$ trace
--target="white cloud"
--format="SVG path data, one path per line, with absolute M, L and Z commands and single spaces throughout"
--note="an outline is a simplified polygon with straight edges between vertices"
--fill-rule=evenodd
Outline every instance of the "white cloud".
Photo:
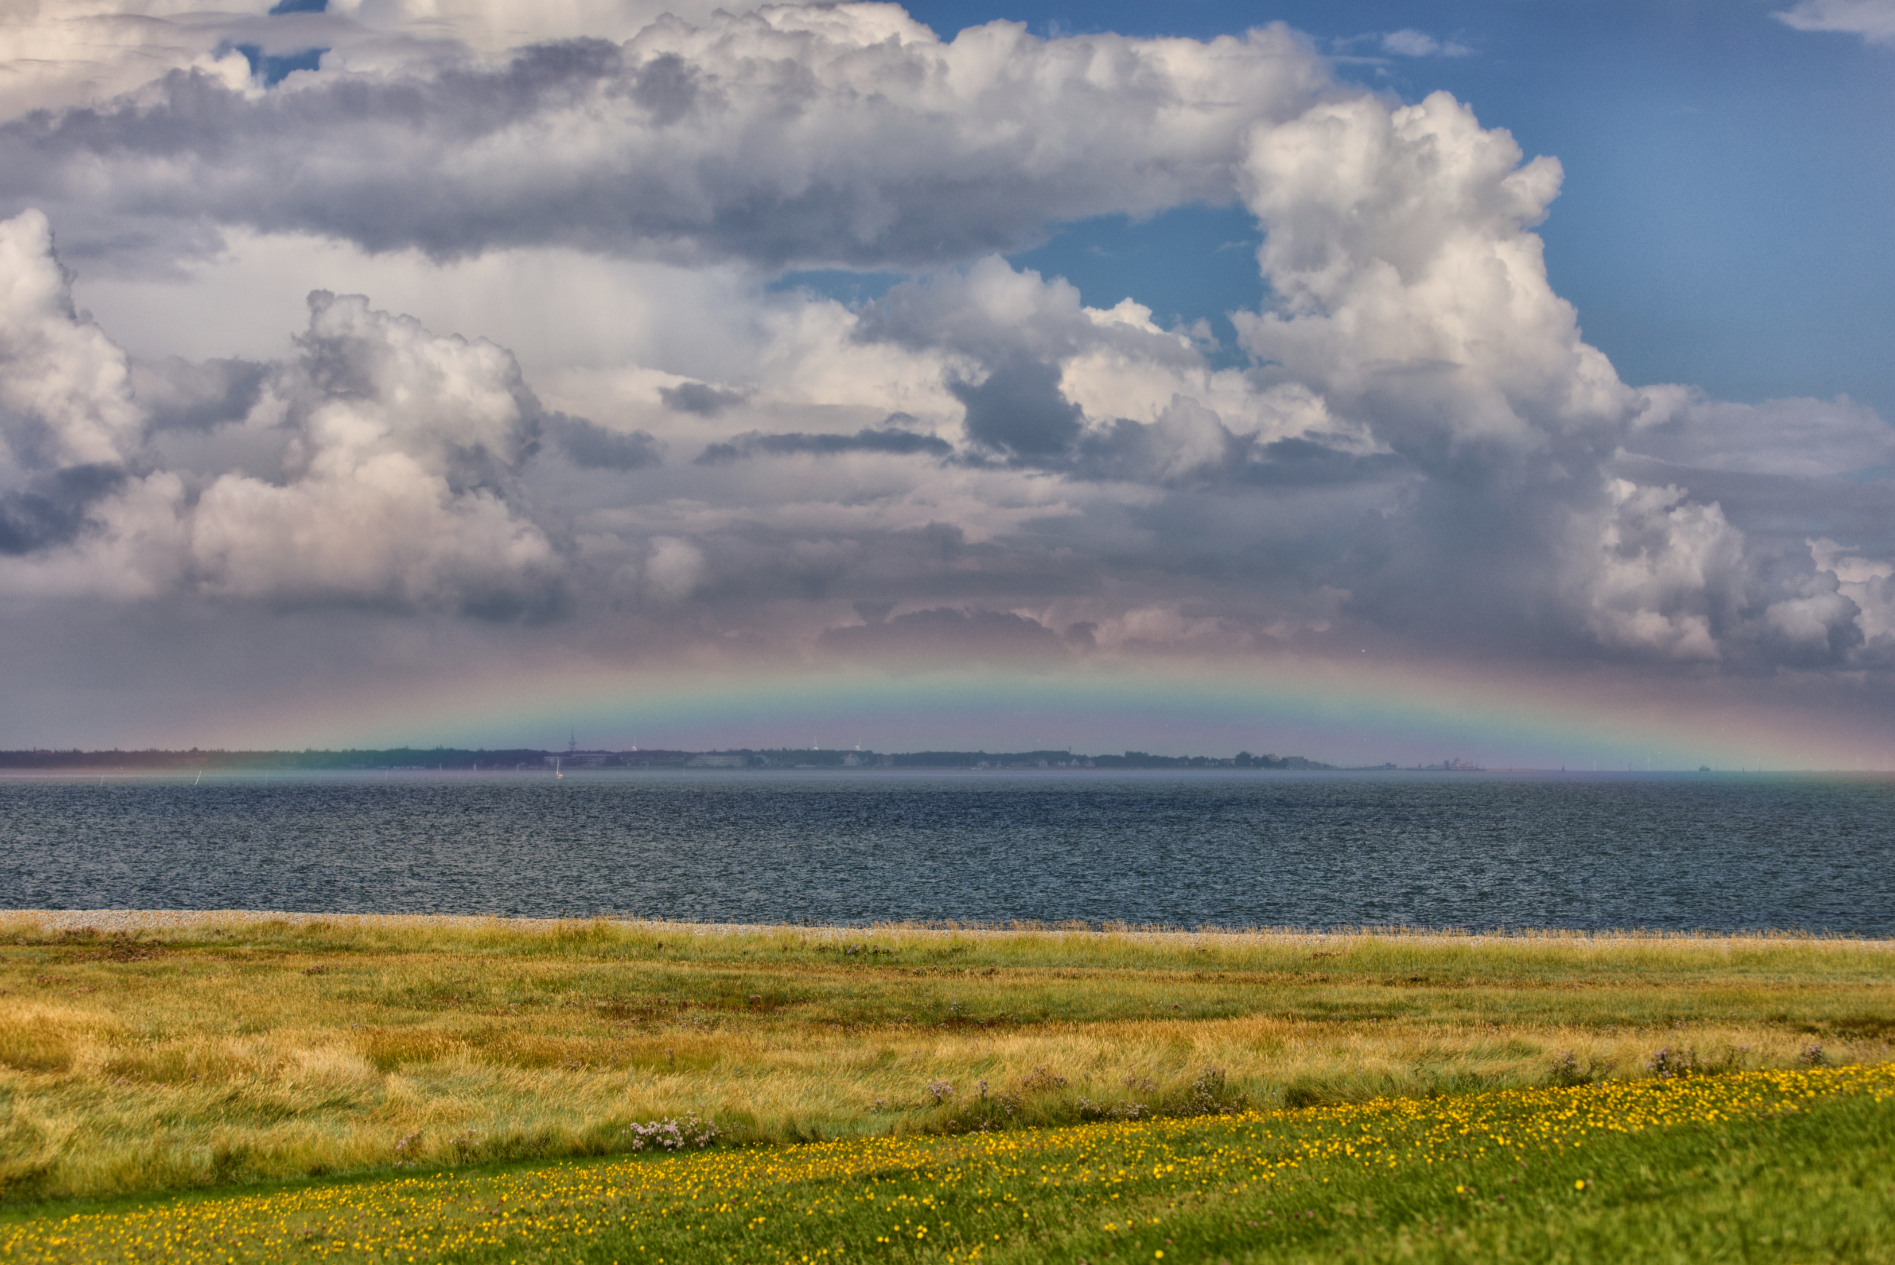
M 1854 603 L 1858 611 L 1855 621 L 1870 649 L 1885 657 L 1895 646 L 1895 562 L 1874 559 L 1828 538 L 1815 538 L 1807 542 L 1818 573 L 1827 573 L 1835 578 L 1837 592 Z
M 1736 652 L 1811 654 L 1809 627 L 1833 628 L 1842 611 L 1811 593 L 1766 594 L 1748 557 L 1745 537 L 1717 504 L 1699 503 L 1681 486 L 1642 486 L 1609 473 L 1620 445 L 1709 469 L 1776 468 L 1827 474 L 1886 458 L 1889 428 L 1849 403 L 1781 402 L 1760 408 L 1718 404 L 1664 387 L 1640 393 L 1623 384 L 1604 355 L 1582 341 L 1573 308 L 1549 286 L 1536 226 L 1560 186 L 1557 163 L 1524 157 L 1505 131 L 1482 129 L 1466 106 L 1438 93 L 1413 107 L 1364 98 L 1318 105 L 1292 124 L 1256 129 L 1249 152 L 1247 200 L 1267 232 L 1259 257 L 1277 308 L 1237 319 L 1246 347 L 1319 396 L 1329 413 L 1361 426 L 1430 477 L 1417 492 L 1424 530 L 1393 543 L 1400 575 L 1350 586 L 1380 596 L 1386 621 L 1432 618 L 1491 631 L 1513 620 L 1536 637 L 1564 634 L 1531 614 L 1553 606 L 1604 650 L 1658 659 L 1716 661 Z
M 668 536 L 654 537 L 645 566 L 645 580 L 652 593 L 662 601 L 675 602 L 687 598 L 703 578 L 705 565 L 703 554 L 688 541 Z
M 1809 477 L 1843 475 L 1895 462 L 1895 431 L 1871 409 L 1842 396 L 1832 401 L 1808 399 L 1771 400 L 1755 405 L 1711 400 L 1695 389 L 1669 385 L 1642 388 L 1643 406 L 1625 443 L 1628 451 L 1690 468 Z
M 1603 355 L 1580 340 L 1574 309 L 1547 284 L 1540 239 L 1530 231 L 1559 189 L 1560 167 L 1547 157 L 1525 163 L 1508 132 L 1482 129 L 1468 108 L 1439 92 L 1418 105 L 1393 108 L 1369 96 L 1317 106 L 1290 124 L 1254 129 L 1246 164 L 1246 200 L 1267 229 L 1259 256 L 1266 279 L 1281 300 L 1279 310 L 1239 318 L 1245 346 L 1321 392 L 1337 412 L 1372 420 L 1382 438 L 1408 452 L 1478 443 L 1521 449 L 1543 447 L 1553 436 L 1608 431 L 1620 425 L 1634 399 Z
M 1587 627 L 1606 647 L 1679 660 L 1715 660 L 1721 656 L 1720 638 L 1739 621 L 1749 581 L 1742 534 L 1729 525 L 1718 506 L 1691 504 L 1679 489 L 1640 487 L 1621 479 L 1610 483 L 1610 509 L 1588 526 L 1597 533 L 1590 555 L 1573 559 Z
M 207 74 L 160 83 L 68 130 L 56 116 L 0 130 L 14 197 L 49 193 L 92 244 L 80 290 L 139 365 L 73 308 L 41 218 L 15 219 L 0 234 L 0 338 L 7 338 L 8 511 L 18 544 L 0 572 L 10 591 L 189 595 L 217 604 L 566 617 L 580 636 L 783 651 L 924 640 L 1065 654 L 1220 653 L 1377 627 L 1393 637 L 1705 665 L 1838 665 L 1887 632 L 1865 550 L 1783 560 L 1733 506 L 1697 489 L 1711 475 L 1790 473 L 1819 483 L 1887 461 L 1888 427 L 1849 400 L 1723 404 L 1681 387 L 1627 387 L 1549 284 L 1535 228 L 1558 193 L 1562 172 L 1443 93 L 1406 106 L 1333 83 L 1305 42 L 1281 28 L 1205 43 L 1098 36 L 1043 40 L 1000 22 L 943 42 L 893 6 L 789 7 L 658 20 L 637 5 L 425 5 L 364 0 L 323 14 L 338 54 L 279 88 Z M 1202 331 L 1164 328 L 1136 298 L 1089 307 L 1076 287 L 991 253 L 1063 218 L 1239 196 L 1258 218 L 1270 307 L 1235 317 L 1251 363 L 1213 368 Z M 828 261 L 928 268 L 861 305 L 770 287 L 779 264 Z M 585 33 L 618 40 L 505 53 L 508 40 Z M 1387 49 L 1410 56 L 1457 51 L 1417 32 L 1395 32 Z M 374 294 L 375 300 L 319 294 L 292 346 L 296 297 L 313 289 Z M 893 627 L 821 642 L 824 628 Z M 177 238 L 219 220 L 221 240 Z
M 13 595 L 149 597 L 171 588 L 183 565 L 184 541 L 179 516 L 184 487 L 176 475 L 135 469 L 144 447 L 146 416 L 133 397 L 128 360 L 97 326 L 73 311 L 67 276 L 53 253 L 50 229 L 44 216 L 30 211 L 0 224 L 0 591 Z
M 173 71 L 195 71 L 228 88 L 254 97 L 261 89 L 239 45 L 279 58 L 324 48 L 323 69 L 381 75 L 492 60 L 527 44 L 586 37 L 624 41 L 666 14 L 702 21 L 721 8 L 737 12 L 757 6 L 680 0 L 331 0 L 324 11 L 270 15 L 270 0 L 33 0 L 0 7 L 0 121 L 33 110 L 95 105 L 142 88 Z
M 1800 0 L 1797 4 L 1772 16 L 1798 30 L 1814 32 L 1834 32 L 1858 35 L 1870 44 L 1895 44 L 1895 0 Z
M 396 72 L 323 68 L 263 94 L 204 76 L 175 75 L 69 129 L 54 115 L 0 127 L 0 194 L 82 214 L 308 232 L 352 240 L 376 252 L 414 246 L 440 258 L 535 244 L 690 260 L 741 258 L 769 264 L 912 265 L 951 262 L 1021 244 L 1060 220 L 1117 212 L 1140 215 L 1188 201 L 1229 201 L 1235 155 L 1255 121 L 1290 117 L 1331 86 L 1315 53 L 1281 25 L 1206 42 L 1099 35 L 1040 40 L 1013 22 L 970 28 L 946 44 L 895 6 L 859 4 L 656 21 L 622 44 L 597 40 L 538 45 L 501 64 L 419 63 Z
M 192 535 L 193 558 L 209 593 L 297 602 L 342 600 L 407 607 L 462 607 L 482 613 L 509 613 L 544 603 L 561 564 L 541 529 L 514 512 L 506 497 L 537 423 L 538 407 L 510 354 L 493 343 L 432 335 L 413 320 L 371 310 L 364 298 L 316 294 L 310 299 L 310 320 L 297 361 L 280 375 L 262 408 L 279 407 L 292 434 L 282 483 L 228 473 L 206 487 L 196 507 Z
M 15 419 L 6 438 L 16 460 L 35 457 L 49 467 L 124 463 L 142 443 L 144 416 L 132 398 L 128 359 L 95 325 L 78 317 L 72 306 L 69 280 L 53 254 L 51 228 L 44 214 L 30 211 L 0 223 L 0 407 Z
M 74 313 L 44 216 L 30 212 L 0 224 L 0 420 L 5 421 L 5 485 L 0 487 L 0 587 L 17 594 L 94 594 L 126 599 L 186 591 L 283 603 L 334 602 L 507 614 L 549 603 L 563 564 L 545 534 L 509 502 L 541 411 L 511 355 L 492 343 L 431 335 L 415 321 L 372 311 L 364 299 L 315 294 L 296 360 L 278 367 L 236 431 L 280 435 L 280 470 L 265 476 L 226 468 L 195 490 L 176 472 L 150 468 L 146 412 L 134 397 L 128 358 L 101 330 Z
M 1394 56 L 1425 57 L 1439 56 L 1454 57 L 1470 55 L 1473 50 L 1463 42 L 1453 40 L 1443 41 L 1412 28 L 1405 28 L 1381 35 L 1379 45 L 1383 52 Z

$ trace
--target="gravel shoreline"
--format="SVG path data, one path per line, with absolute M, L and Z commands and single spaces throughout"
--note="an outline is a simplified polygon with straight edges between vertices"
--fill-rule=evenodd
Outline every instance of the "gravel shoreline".
M 1399 940 L 1405 943 L 1474 945 L 1534 941 L 1605 946 L 1656 943 L 1724 948 L 1780 944 L 1809 944 L 1895 952 L 1895 938 L 1873 939 L 1778 932 L 1720 934 L 1649 931 L 1588 932 L 1552 929 L 1516 929 L 1487 933 L 1463 933 L 1436 929 L 1374 928 L 1320 930 L 1287 928 L 1193 929 L 1133 926 L 1098 929 L 1075 926 L 934 926 L 898 922 L 851 926 L 787 924 L 693 923 L 603 915 L 596 920 L 621 928 L 700 936 L 732 936 L 788 931 L 819 939 L 847 940 L 878 933 L 928 937 L 1033 935 L 1080 938 L 1119 937 L 1141 942 L 1199 944 L 1262 942 L 1323 946 L 1369 939 Z M 434 927 L 463 930 L 495 927 L 521 933 L 545 932 L 592 919 L 520 918 L 490 915 L 339 913 L 256 910 L 18 910 L 0 910 L 0 931 L 31 924 L 54 934 L 88 930 L 99 934 L 162 935 L 207 927 L 284 923 L 294 926 L 322 923 L 350 927 Z

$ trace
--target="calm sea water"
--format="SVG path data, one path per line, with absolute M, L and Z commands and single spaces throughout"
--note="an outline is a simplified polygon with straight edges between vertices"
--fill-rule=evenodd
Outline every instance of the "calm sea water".
M 575 916 L 607 912 L 705 921 L 1031 920 L 1223 925 L 1796 929 L 1895 935 L 1895 785 L 1886 780 L 1703 775 L 1605 776 L 1217 773 L 899 773 L 865 772 L 513 775 L 205 777 L 204 781 L 140 777 L 0 779 L 0 908 L 213 908 Z

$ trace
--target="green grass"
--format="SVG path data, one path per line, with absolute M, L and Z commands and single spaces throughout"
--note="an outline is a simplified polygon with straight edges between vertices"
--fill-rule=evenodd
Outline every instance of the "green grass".
M 26 1261 L 173 1259 L 563 1261 L 1183 1262 L 1302 1261 L 1714 1262 L 1895 1261 L 1895 1068 L 1859 1068 L 1705 1076 L 1232 1115 L 943 1137 L 908 1137 L 469 1169 L 223 1195 L 47 1207 L 0 1216 L 0 1256 Z
M 57 933 L 19 917 L 0 921 L 0 1203 L 185 1189 L 389 1169 L 624 1152 L 631 1124 L 697 1112 L 739 1143 L 968 1132 L 1243 1106 L 1262 1109 L 1648 1075 L 1658 1055 L 1705 1070 L 1795 1067 L 1812 1052 L 1836 1063 L 1885 1061 L 1895 1026 L 1895 955 L 1888 944 L 1796 939 L 1336 936 L 945 931 L 777 928 L 726 934 L 655 924 L 392 920 L 202 924 L 132 940 Z

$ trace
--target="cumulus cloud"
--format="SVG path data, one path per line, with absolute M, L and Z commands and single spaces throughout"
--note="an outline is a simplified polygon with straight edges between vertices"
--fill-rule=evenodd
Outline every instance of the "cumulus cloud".
M 582 36 L 624 40 L 667 13 L 693 19 L 708 17 L 721 6 L 697 0 L 570 0 L 541 4 L 498 4 L 485 0 L 297 0 L 37 0 L 0 9 L 0 120 L 30 110 L 91 104 L 134 91 L 173 70 L 196 70 L 242 90 L 262 87 L 261 62 L 308 63 L 317 58 L 329 69 L 383 74 L 470 61 L 492 61 L 521 46 Z
M 1545 157 L 1527 161 L 1506 131 L 1482 128 L 1466 106 L 1441 93 L 1408 107 L 1365 97 L 1319 105 L 1288 125 L 1257 129 L 1247 156 L 1248 200 L 1267 231 L 1258 259 L 1278 301 L 1273 309 L 1238 319 L 1245 345 L 1277 373 L 1310 387 L 1336 416 L 1359 423 L 1418 473 L 1406 531 L 1386 537 L 1382 574 L 1351 579 L 1375 618 L 1553 645 L 1577 631 L 1606 654 L 1702 661 L 1773 653 L 1804 594 L 1767 586 L 1751 564 L 1744 535 L 1716 503 L 1695 501 L 1685 484 L 1639 485 L 1613 471 L 1622 445 L 1701 469 L 1773 462 L 1753 444 L 1764 433 L 1812 469 L 1872 459 L 1886 442 L 1886 426 L 1845 406 L 1724 406 L 1663 389 L 1642 393 L 1625 386 L 1604 356 L 1581 339 L 1575 311 L 1548 284 L 1536 226 L 1560 187 L 1559 164 Z M 1824 637 L 1824 654 L 1835 658 L 1842 642 Z M 1832 629 L 1840 611 L 1824 610 L 1818 622 Z M 1809 637 L 1799 632 L 1796 654 L 1809 655 Z
M 1828 538 L 1817 538 L 1806 541 L 1818 574 L 1813 588 L 1824 606 L 1818 614 L 1830 617 L 1825 622 L 1830 630 L 1840 623 L 1853 623 L 1862 645 L 1856 656 L 1863 662 L 1885 667 L 1895 665 L 1895 561 L 1878 560 Z M 1835 617 L 1835 608 L 1845 603 L 1854 609 L 1844 611 L 1842 620 Z
M 546 607 L 556 600 L 561 561 L 545 533 L 515 506 L 518 473 L 536 438 L 543 413 L 510 354 L 491 343 L 431 335 L 416 322 L 372 310 L 364 298 L 315 293 L 296 359 L 282 364 L 158 362 L 135 375 L 124 352 L 74 310 L 44 215 L 30 212 L 0 224 L 0 420 L 4 421 L 7 486 L 0 494 L 0 552 L 15 556 L 0 577 L 14 591 L 139 597 L 177 591 L 284 603 L 343 602 L 406 609 L 440 607 L 496 616 Z M 175 428 L 280 434 L 278 469 L 268 477 L 227 468 L 193 489 L 173 471 L 155 469 L 147 440 L 154 419 Z M 136 382 L 152 397 L 149 410 L 134 392 Z
M 1578 600 L 1584 604 L 1586 628 L 1606 646 L 1684 660 L 1714 660 L 1720 657 L 1720 638 L 1738 623 L 1745 602 L 1746 572 L 1743 537 L 1726 522 L 1719 506 L 1692 504 L 1678 487 L 1639 487 L 1622 479 L 1609 483 L 1609 511 L 1583 526 L 1580 538 L 1593 537 L 1590 557 L 1578 559 L 1570 572 L 1578 581 Z
M 975 455 L 1080 478 L 1167 484 L 1199 481 L 1296 479 L 1312 469 L 1303 459 L 1317 449 L 1349 459 L 1387 451 L 1362 426 L 1338 419 L 1300 382 L 1267 383 L 1241 370 L 1212 370 L 1189 332 L 1159 328 L 1148 309 L 1128 299 L 1110 309 L 1087 308 L 1072 285 L 987 258 L 966 269 L 895 287 L 886 297 L 864 307 L 852 335 L 859 344 L 893 343 L 935 356 L 948 393 L 959 406 L 961 427 Z
M 1563 174 L 1444 93 L 1407 105 L 1336 84 L 1301 39 L 1278 27 L 1208 42 L 1092 36 L 1043 40 L 1000 22 L 942 41 L 893 6 L 789 7 L 665 18 L 583 4 L 531 22 L 561 41 L 518 50 L 467 0 L 427 33 L 420 4 L 367 1 L 254 22 L 321 21 L 335 55 L 277 84 L 183 61 L 129 95 L 0 127 L 0 194 L 51 198 L 89 233 L 87 268 L 134 240 L 182 257 L 214 247 L 163 236 L 222 223 L 285 252 L 310 233 L 353 242 L 316 257 L 400 270 L 410 293 L 435 295 L 427 324 L 321 290 L 287 358 L 128 358 L 74 306 L 41 216 L 0 229 L 0 406 L 9 463 L 0 497 L 0 582 L 19 591 L 150 592 L 264 606 L 567 621 L 596 643 L 873 659 L 1054 662 L 1080 655 L 1227 654 L 1369 633 L 1423 646 L 1641 661 L 1691 673 L 1861 666 L 1895 658 L 1885 542 L 1854 527 L 1806 524 L 1795 508 L 1889 463 L 1889 427 L 1849 399 L 1726 404 L 1684 387 L 1626 385 L 1549 284 L 1537 232 Z M 1236 315 L 1237 353 L 1213 357 L 1202 330 L 1165 327 L 1133 296 L 1107 307 L 994 253 L 1066 218 L 1236 198 L 1257 218 L 1266 306 Z M 566 308 L 566 322 L 618 331 L 620 310 L 570 280 L 609 268 L 638 294 L 641 334 L 558 357 L 560 338 L 540 336 L 532 390 L 513 354 L 477 335 L 495 315 Z M 771 284 L 784 264 L 918 269 L 872 300 L 850 304 Z M 1457 51 L 1411 30 L 1377 38 L 1401 56 Z M 288 57 L 314 26 L 257 47 Z M 605 255 L 662 255 L 672 263 L 591 263 Z
M 1796 5 L 1772 15 L 1785 24 L 1802 31 L 1847 33 L 1861 36 L 1867 43 L 1885 45 L 1895 44 L 1895 3 L 1890 0 L 1800 0 Z
M 971 28 L 947 43 L 893 5 L 848 4 L 657 20 L 624 43 L 582 38 L 524 48 L 500 66 L 467 60 L 388 73 L 327 69 L 265 91 L 204 68 L 179 69 L 116 103 L 18 118 L 0 130 L 0 196 L 143 218 L 196 219 L 341 237 L 377 251 L 413 247 L 443 258 L 526 244 L 562 244 L 615 253 L 857 266 L 932 265 L 1021 244 L 1057 221 L 1115 212 L 1142 215 L 1187 201 L 1227 202 L 1234 196 L 1232 159 L 1250 126 L 1297 113 L 1328 86 L 1318 58 L 1281 25 L 1205 42 L 1096 35 L 1042 41 L 1014 22 Z
M 1547 284 L 1540 240 L 1532 232 L 1560 187 L 1561 167 L 1549 157 L 1526 162 L 1508 132 L 1482 128 L 1467 107 L 1438 92 L 1417 105 L 1394 108 L 1368 96 L 1317 107 L 1287 125 L 1254 130 L 1246 165 L 1248 202 L 1267 228 L 1259 262 L 1281 302 L 1277 310 L 1242 318 L 1244 345 L 1352 414 L 1366 418 L 1397 449 L 1439 469 L 1473 447 L 1495 453 L 1540 450 L 1562 438 L 1614 433 L 1635 400 L 1604 356 L 1580 340 L 1575 311 Z
M 142 469 L 147 418 L 133 396 L 128 357 L 72 305 L 69 276 L 54 255 L 50 226 L 43 214 L 28 212 L 0 223 L 0 589 L 18 594 L 148 596 L 170 587 L 181 565 L 183 540 L 179 512 L 183 489 L 176 476 Z
M 94 324 L 77 316 L 71 300 L 70 279 L 53 255 L 50 223 L 43 214 L 32 210 L 0 224 L 0 356 L 7 369 L 0 379 L 0 416 L 5 418 L 7 444 L 14 459 L 31 468 L 56 468 L 83 465 L 121 466 L 142 443 L 145 418 L 132 396 L 129 360 Z
M 447 605 L 480 613 L 509 614 L 548 602 L 559 559 L 543 532 L 509 503 L 510 487 L 537 429 L 540 409 L 510 354 L 490 342 L 432 335 L 415 321 L 372 310 L 364 297 L 311 294 L 309 326 L 298 339 L 299 356 L 271 385 L 272 400 L 292 434 L 281 484 L 238 473 L 220 476 L 200 496 L 193 522 L 193 558 L 210 593 L 294 602 L 343 600 L 408 608 Z

